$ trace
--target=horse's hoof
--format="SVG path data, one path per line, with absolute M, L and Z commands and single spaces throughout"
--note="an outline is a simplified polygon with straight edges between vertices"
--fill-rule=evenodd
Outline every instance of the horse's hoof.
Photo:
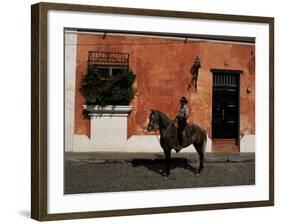
M 195 168 L 194 172 L 196 176 L 199 176 L 200 171 L 196 169 Z

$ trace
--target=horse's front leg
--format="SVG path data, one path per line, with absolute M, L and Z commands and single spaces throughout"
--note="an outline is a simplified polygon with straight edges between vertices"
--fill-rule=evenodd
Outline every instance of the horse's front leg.
M 171 153 L 171 149 L 164 149 L 165 159 L 166 167 L 166 171 L 165 175 L 168 176 L 170 175 L 170 163 Z

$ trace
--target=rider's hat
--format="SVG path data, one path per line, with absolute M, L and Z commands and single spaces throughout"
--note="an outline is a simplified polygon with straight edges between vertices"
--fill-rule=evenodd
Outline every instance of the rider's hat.
M 182 96 L 184 97 L 181 97 L 180 102 L 182 102 L 186 104 L 188 103 L 188 99 L 187 101 L 186 97 Z

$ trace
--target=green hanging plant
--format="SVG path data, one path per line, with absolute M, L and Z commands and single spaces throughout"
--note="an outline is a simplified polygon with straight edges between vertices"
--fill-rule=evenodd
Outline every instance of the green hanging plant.
M 99 70 L 94 66 L 93 66 L 88 70 L 87 74 L 82 77 L 81 87 L 80 90 L 82 94 L 85 98 L 85 103 L 88 105 L 99 105 L 103 106 L 108 105 L 129 105 L 135 94 L 135 92 L 133 88 L 133 84 L 136 78 L 136 76 L 131 69 L 121 69 L 119 74 L 106 79 L 102 78 L 102 74 L 99 74 Z

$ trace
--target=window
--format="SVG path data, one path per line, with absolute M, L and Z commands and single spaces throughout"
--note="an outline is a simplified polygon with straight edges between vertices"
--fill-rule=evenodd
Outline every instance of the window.
M 105 79 L 109 79 L 110 77 L 110 72 L 109 68 L 103 67 L 97 67 L 97 73 L 99 74 L 100 78 Z
M 113 67 L 109 65 L 110 66 L 96 66 L 97 72 L 99 75 L 101 79 L 109 79 L 113 77 L 118 77 L 118 75 L 122 74 L 123 70 L 127 69 L 127 67 Z

